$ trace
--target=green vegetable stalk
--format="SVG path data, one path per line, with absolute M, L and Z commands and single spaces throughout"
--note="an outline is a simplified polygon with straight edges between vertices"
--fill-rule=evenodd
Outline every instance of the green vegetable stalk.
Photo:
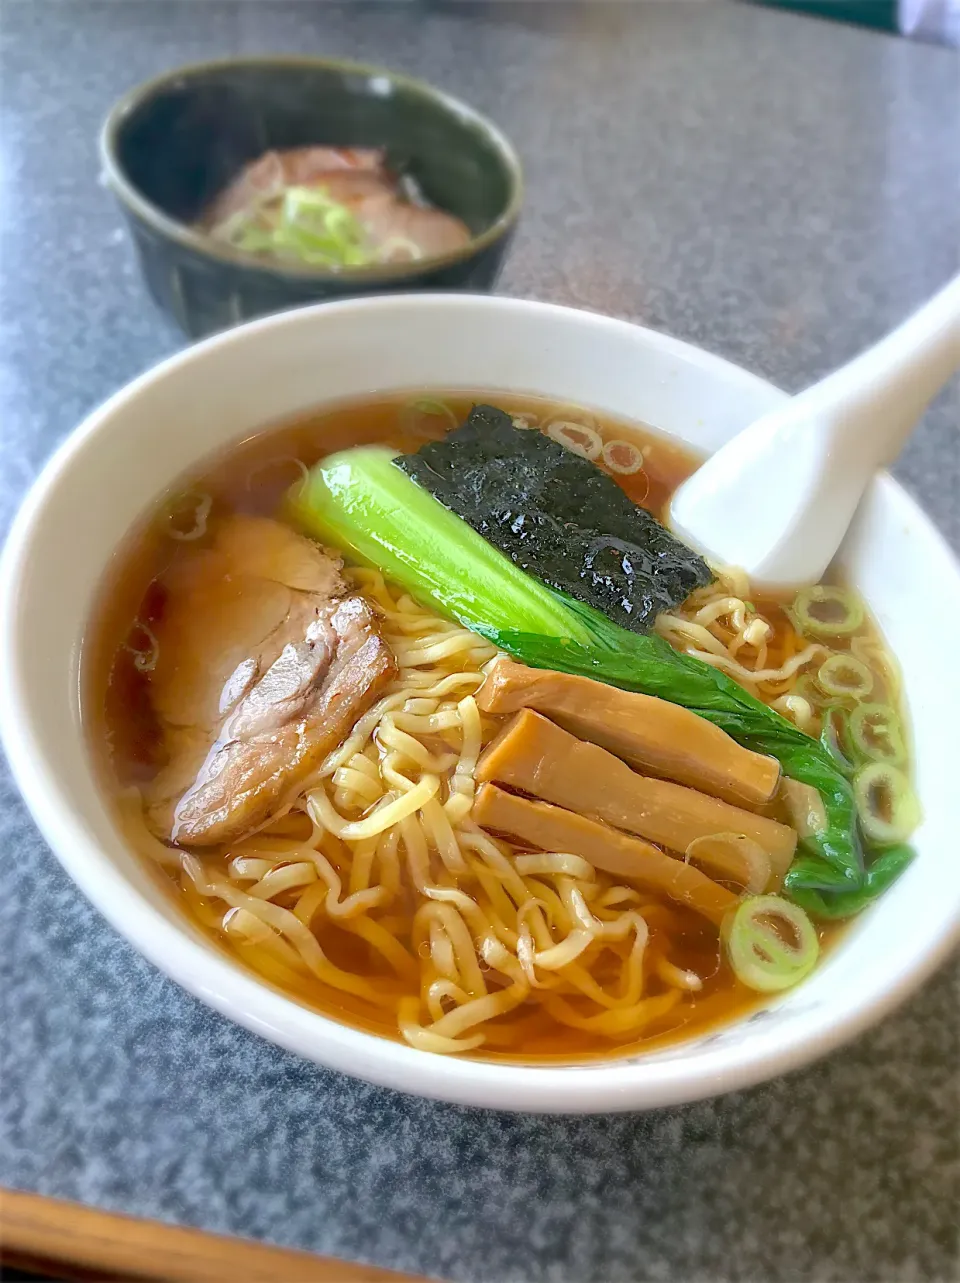
M 570 612 L 559 596 L 520 569 L 394 465 L 395 453 L 385 447 L 371 446 L 348 450 L 324 459 L 288 495 L 285 512 L 301 529 L 350 553 L 360 562 L 374 567 L 440 613 L 455 618 L 472 630 L 480 633 L 484 627 L 523 627 L 535 633 L 590 642 L 589 627 Z
M 883 851 L 875 857 L 866 869 L 861 887 L 857 890 L 843 891 L 832 895 L 813 890 L 798 888 L 791 889 L 791 898 L 813 916 L 823 919 L 834 919 L 838 920 L 855 916 L 883 893 L 900 875 L 914 857 L 914 850 L 908 845 L 902 844 Z
M 786 878 L 785 888 L 796 902 L 821 917 L 845 917 L 859 911 L 888 885 L 909 859 L 908 846 L 886 851 L 865 870 L 852 787 L 826 746 L 808 736 L 712 666 L 673 650 L 661 637 L 628 632 L 587 606 L 553 591 L 523 571 L 393 464 L 393 453 L 382 447 L 361 447 L 322 460 L 288 498 L 287 513 L 306 533 L 335 544 L 364 564 L 372 564 L 420 600 L 459 621 L 527 665 L 591 677 L 619 688 L 656 696 L 690 709 L 718 726 L 747 748 L 776 757 L 788 777 L 813 786 L 824 800 L 827 830 L 804 840 Z

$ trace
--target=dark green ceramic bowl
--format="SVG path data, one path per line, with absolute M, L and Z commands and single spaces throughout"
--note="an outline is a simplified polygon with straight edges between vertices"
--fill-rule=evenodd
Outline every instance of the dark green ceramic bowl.
M 228 60 L 181 68 L 131 91 L 109 113 L 100 140 L 106 179 L 119 200 L 136 245 L 146 283 L 156 302 L 194 338 L 261 315 L 319 300 L 362 294 L 419 289 L 485 290 L 493 285 L 517 220 L 523 191 L 520 165 L 512 146 L 492 124 L 461 102 L 424 83 L 378 68 L 316 58 L 270 57 Z M 386 148 L 389 162 L 413 174 L 428 200 L 462 218 L 473 234 L 468 244 L 454 252 L 421 260 L 337 271 L 269 262 L 215 242 L 192 226 L 212 197 L 246 164 L 270 149 L 313 144 Z

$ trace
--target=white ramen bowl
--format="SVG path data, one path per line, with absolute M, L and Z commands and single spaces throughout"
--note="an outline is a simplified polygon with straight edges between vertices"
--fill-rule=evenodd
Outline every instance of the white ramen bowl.
M 319 1063 L 393 1088 L 470 1105 L 524 1110 L 582 1112 L 651 1108 L 727 1092 L 796 1068 L 858 1034 L 906 998 L 945 957 L 960 927 L 960 861 L 957 857 L 955 758 L 960 699 L 955 653 L 936 639 L 960 636 L 960 570 L 931 523 L 888 475 L 876 477 L 839 555 L 842 569 L 864 595 L 902 666 L 915 744 L 915 770 L 925 818 L 915 838 L 917 859 L 891 891 L 857 921 L 810 979 L 762 1012 L 662 1050 L 578 1066 L 500 1064 L 428 1054 L 341 1024 L 279 993 L 215 949 L 120 839 L 97 785 L 78 709 L 78 655 L 97 586 L 125 533 L 177 476 L 229 442 L 325 402 L 396 389 L 456 388 L 543 394 L 653 426 L 702 451 L 711 451 L 785 395 L 770 384 L 701 350 L 626 322 L 555 306 L 501 298 L 416 294 L 326 304 L 273 317 L 225 333 L 173 357 L 117 393 L 78 428 L 48 464 L 14 524 L 0 575 L 0 710 L 3 738 L 17 781 L 42 833 L 76 883 L 132 945 L 193 994 L 249 1029 Z M 936 637 L 928 625 L 936 609 Z

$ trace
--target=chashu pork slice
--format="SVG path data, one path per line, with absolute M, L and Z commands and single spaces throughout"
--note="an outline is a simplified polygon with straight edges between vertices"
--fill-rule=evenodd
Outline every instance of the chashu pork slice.
M 288 187 L 308 187 L 323 191 L 329 199 L 343 205 L 356 217 L 385 262 L 446 254 L 468 243 L 471 233 L 462 220 L 442 209 L 431 207 L 416 199 L 408 199 L 397 176 L 386 168 L 384 152 L 371 149 L 332 148 L 319 146 L 268 152 L 243 170 L 214 201 L 201 220 L 202 229 L 221 236 L 238 215 L 259 209 L 266 217 L 279 216 L 281 199 Z
M 310 186 L 352 175 L 370 175 L 379 186 L 384 172 L 384 155 L 382 150 L 308 146 L 280 151 L 272 150 L 265 153 L 257 160 L 246 165 L 218 195 L 204 213 L 203 224 L 208 231 L 254 205 L 282 196 L 287 186 Z
M 363 598 L 346 594 L 338 560 L 276 521 L 235 516 L 220 525 L 213 547 L 191 557 L 165 581 L 169 602 L 157 631 L 159 657 L 150 687 L 153 704 L 164 733 L 168 761 L 145 797 L 148 825 L 161 838 L 187 846 L 223 845 L 257 831 L 288 807 L 308 777 L 396 676 L 396 660 L 380 635 L 375 616 Z

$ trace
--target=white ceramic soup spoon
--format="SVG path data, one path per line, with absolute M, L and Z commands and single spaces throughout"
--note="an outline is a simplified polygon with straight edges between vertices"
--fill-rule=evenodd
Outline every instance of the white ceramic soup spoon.
M 874 472 L 894 459 L 926 406 L 960 365 L 960 280 L 958 276 L 905 322 L 870 349 L 778 409 L 760 417 L 716 453 L 675 492 L 670 507 L 670 523 L 676 534 L 715 564 L 740 567 L 759 586 L 786 590 L 819 580 L 837 550 L 863 492 Z

